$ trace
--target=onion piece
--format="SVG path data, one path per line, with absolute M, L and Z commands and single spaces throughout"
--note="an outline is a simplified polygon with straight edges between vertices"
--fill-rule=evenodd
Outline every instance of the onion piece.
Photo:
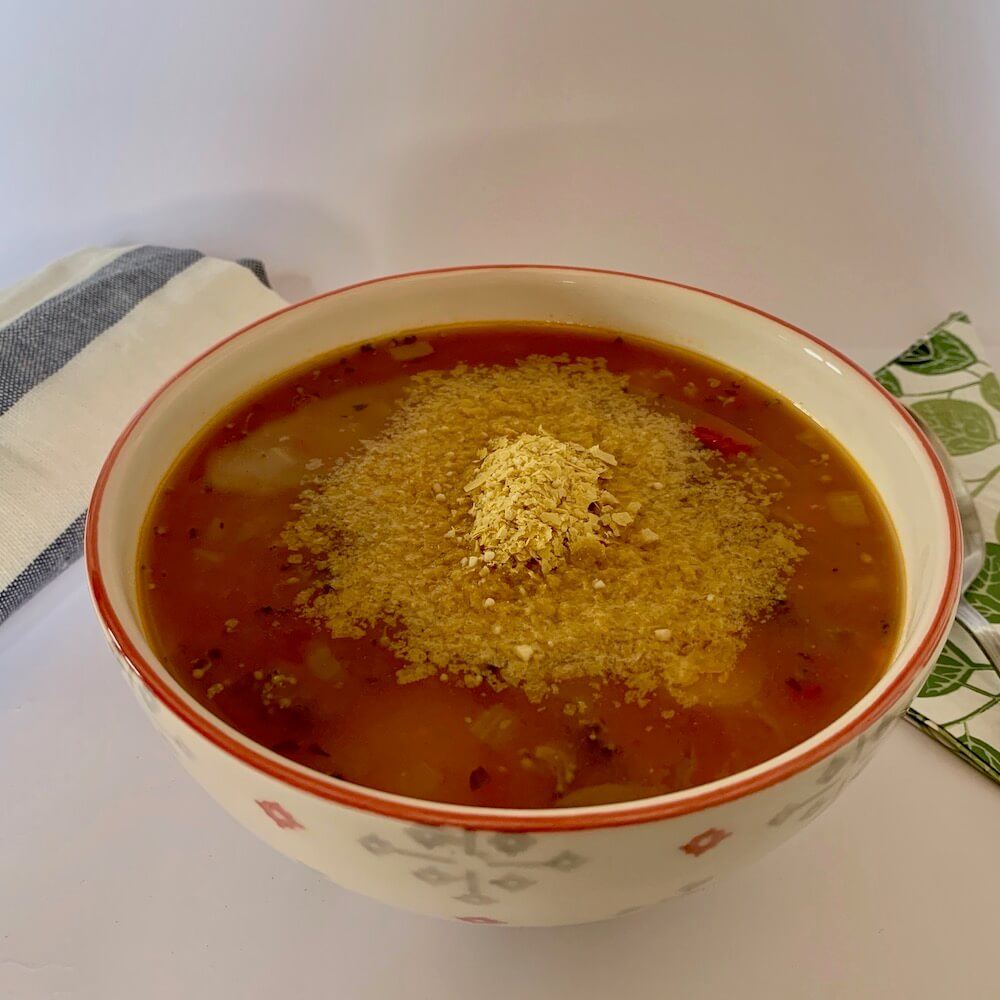
M 303 477 L 305 458 L 300 458 L 283 445 L 262 448 L 260 442 L 251 435 L 242 441 L 213 452 L 206 463 L 205 479 L 213 489 L 223 492 L 259 496 L 297 487 Z
M 405 383 L 405 378 L 401 376 L 381 384 L 379 393 L 374 395 L 368 385 L 342 389 L 328 398 L 309 401 L 288 414 L 268 421 L 242 438 L 215 451 L 206 464 L 206 483 L 220 492 L 259 496 L 299 489 L 303 479 L 328 469 L 335 459 L 345 454 L 355 440 L 376 435 L 393 409 Z M 322 459 L 323 466 L 315 467 L 315 459 Z
M 834 491 L 827 494 L 826 500 L 827 506 L 834 521 L 843 526 L 850 527 L 867 527 L 870 522 L 862 497 L 856 491 Z
M 402 362 L 414 360 L 430 355 L 434 350 L 433 346 L 425 341 L 414 341 L 416 342 L 389 347 L 388 352 L 394 360 Z

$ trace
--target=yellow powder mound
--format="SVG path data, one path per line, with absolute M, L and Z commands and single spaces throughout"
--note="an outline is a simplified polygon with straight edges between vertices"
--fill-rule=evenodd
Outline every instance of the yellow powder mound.
M 602 537 L 614 524 L 611 513 L 604 512 L 614 506 L 617 499 L 601 485 L 610 477 L 615 458 L 597 448 L 587 450 L 578 444 L 563 442 L 544 432 L 537 434 L 522 434 L 515 439 L 501 438 L 491 442 L 475 477 L 464 489 L 471 497 L 472 528 L 466 537 L 479 544 L 486 566 L 514 568 L 535 563 L 544 572 L 548 573 L 574 554 L 598 553 Z
M 683 702 L 686 688 L 707 674 L 724 675 L 733 668 L 747 627 L 783 598 L 788 576 L 801 556 L 795 529 L 768 517 L 772 496 L 752 458 L 725 463 L 697 443 L 688 424 L 627 389 L 627 377 L 608 372 L 600 360 L 532 357 L 511 366 L 464 368 L 418 374 L 381 435 L 365 443 L 300 498 L 299 516 L 283 534 L 287 547 L 306 556 L 315 576 L 299 599 L 303 614 L 320 621 L 336 636 L 358 636 L 385 625 L 386 641 L 407 665 L 398 675 L 402 683 L 443 675 L 469 685 L 516 686 L 537 701 L 569 679 L 620 680 L 639 701 L 661 686 Z

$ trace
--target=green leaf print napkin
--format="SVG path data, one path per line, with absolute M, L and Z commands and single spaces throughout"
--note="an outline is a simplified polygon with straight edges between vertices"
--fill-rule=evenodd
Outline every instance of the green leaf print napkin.
M 996 427 L 1000 416 L 1000 384 L 986 361 L 982 360 L 982 348 L 966 314 L 955 313 L 874 375 L 883 386 L 922 417 L 943 442 L 973 494 L 987 540 L 987 556 L 984 568 L 965 595 L 989 622 L 1000 624 L 1000 441 Z M 933 671 L 907 713 L 908 720 L 995 781 L 1000 782 L 1000 679 L 968 632 L 956 622 Z

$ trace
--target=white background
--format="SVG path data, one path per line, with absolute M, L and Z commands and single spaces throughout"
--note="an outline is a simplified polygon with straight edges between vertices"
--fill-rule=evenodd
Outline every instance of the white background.
M 190 245 L 218 255 L 259 255 L 269 264 L 277 289 L 290 299 L 377 273 L 448 264 L 509 261 L 585 264 L 643 271 L 720 290 L 801 324 L 874 367 L 954 308 L 970 312 L 995 353 L 1000 301 L 1000 4 L 993 0 L 706 3 L 473 0 L 263 3 L 180 0 L 158 4 L 0 0 L 0 285 L 84 244 L 146 241 Z M 773 856 L 708 891 L 611 924 L 544 932 L 462 926 L 415 918 L 347 894 L 259 845 L 187 780 L 138 712 L 102 644 L 77 566 L 0 630 L 0 995 L 6 1000 L 333 997 L 834 997 L 993 995 L 999 878 L 1000 793 L 921 735 L 902 725 L 837 806 Z

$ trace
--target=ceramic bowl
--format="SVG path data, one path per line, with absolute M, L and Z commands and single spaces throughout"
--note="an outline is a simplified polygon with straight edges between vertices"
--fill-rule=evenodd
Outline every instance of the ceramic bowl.
M 828 807 L 859 771 L 918 690 L 947 634 L 958 595 L 960 531 L 953 501 L 937 459 L 904 410 L 856 365 L 812 336 L 746 305 L 702 290 L 639 276 L 591 270 L 526 266 L 451 269 L 390 277 L 347 287 L 284 309 L 230 336 L 175 376 L 139 412 L 117 441 L 96 483 L 85 540 L 89 575 L 99 617 L 139 701 L 190 774 L 238 821 L 279 850 L 348 888 L 421 913 L 481 924 L 547 925 L 591 921 L 626 913 L 699 888 L 777 846 Z M 799 406 L 841 441 L 871 477 L 897 530 L 905 569 L 905 623 L 892 664 L 868 694 L 826 729 L 780 756 L 711 784 L 636 802 L 574 809 L 502 810 L 438 804 L 375 791 L 311 771 L 269 751 L 218 720 L 184 691 L 157 659 L 140 625 L 136 593 L 137 544 L 145 510 L 176 455 L 217 412 L 261 382 L 334 349 L 406 328 L 492 320 L 556 321 L 622 330 L 695 351 L 750 374 Z

